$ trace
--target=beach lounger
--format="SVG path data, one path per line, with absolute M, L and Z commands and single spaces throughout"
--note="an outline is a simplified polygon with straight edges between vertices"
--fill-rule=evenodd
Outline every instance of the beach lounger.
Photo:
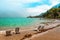
M 38 30 L 42 27 L 40 25 L 38 28 L 33 31 L 40 31 Z
M 11 36 L 11 31 L 9 30 L 7 31 L 6 32 L 6 36 Z
M 15 32 L 16 34 L 20 34 L 19 29 L 20 28 L 15 28 Z
M 38 32 L 42 32 L 44 30 L 44 26 L 39 26 L 38 28 Z
M 38 30 L 40 30 L 41 26 L 40 27 L 39 25 Z

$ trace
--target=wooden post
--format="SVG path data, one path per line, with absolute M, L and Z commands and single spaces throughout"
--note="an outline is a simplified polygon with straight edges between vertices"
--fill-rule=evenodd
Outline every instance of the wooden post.
M 20 28 L 15 28 L 15 32 L 16 34 L 20 34 L 19 29 Z

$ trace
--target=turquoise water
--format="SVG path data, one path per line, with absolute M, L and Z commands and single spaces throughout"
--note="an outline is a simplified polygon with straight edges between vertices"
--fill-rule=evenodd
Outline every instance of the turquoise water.
M 0 18 L 0 27 L 18 27 L 30 25 L 34 23 L 37 19 L 33 18 L 32 19 L 30 18 Z
M 44 19 L 34 18 L 0 18 L 0 28 L 5 28 L 9 27 L 7 28 L 14 27 L 12 28 L 17 27 L 25 27 L 31 25 L 36 23 L 34 22 L 38 22 L 36 21 L 41 22 L 46 22 L 48 20 Z M 49 19 L 49 21 L 50 21 L 50 20 Z

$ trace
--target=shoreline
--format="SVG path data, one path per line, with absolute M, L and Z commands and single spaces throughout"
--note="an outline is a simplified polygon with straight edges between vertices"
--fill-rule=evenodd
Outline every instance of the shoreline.
M 36 36 L 39 37 L 38 35 L 41 35 L 42 36 L 48 33 L 49 33 L 50 28 L 52 31 L 52 28 L 56 28 L 56 27 L 60 26 L 60 23 L 59 23 L 56 21 L 53 22 L 49 22 L 42 24 L 40 24 L 40 23 L 35 26 L 35 25 L 31 27 L 26 28 L 28 27 L 24 28 L 20 28 L 19 32 L 21 33 L 19 34 L 14 34 L 15 32 L 15 28 L 13 29 L 9 29 L 7 30 L 11 30 L 12 35 L 7 37 L 5 36 L 6 32 L 6 30 L 4 30 L 0 31 L 0 40 L 21 40 L 21 39 L 26 40 L 32 39 L 36 37 Z M 37 29 L 39 25 L 44 26 L 44 29 L 49 29 L 46 31 L 38 33 L 39 32 L 33 30 L 37 30 Z M 32 36 L 28 38 L 28 37 L 25 38 L 24 36 L 29 34 L 33 35 Z M 59 20 L 58 19 L 58 21 L 59 21 Z M 5 39 L 3 39 L 3 38 L 4 38 Z
M 25 28 L 26 26 L 26 28 L 31 27 L 39 26 L 40 24 L 44 24 L 45 23 L 45 24 L 49 22 L 51 22 L 55 19 L 50 19 L 51 21 L 47 21 L 46 19 L 46 22 L 39 22 L 41 21 L 39 20 L 38 20 L 32 23 L 32 25 L 20 26 L 11 26 L 7 27 L 9 26 L 4 27 L 6 26 L 2 26 L 1 25 L 0 30 L 9 29 L 13 29 L 17 27 L 21 28 Z M 49 20 L 49 19 L 48 19 L 48 20 Z
M 26 26 L 28 27 L 19 27 L 21 31 L 23 30 L 27 31 L 25 30 L 33 30 L 38 28 L 38 26 L 42 25 L 40 26 L 44 26 L 44 29 L 52 28 L 52 26 L 55 27 L 55 26 L 60 24 L 60 23 L 57 23 L 56 19 L 54 22 L 50 22 L 42 23 L 38 22 L 34 24 L 36 25 L 31 25 L 30 27 Z M 10 30 L 14 31 L 16 29 L 14 28 L 5 28 L 7 29 L 2 30 L 4 29 L 0 30 L 0 35 L 1 33 L 1 32 L 5 32 L 6 30 Z M 55 24 L 55 22 L 56 22 L 56 23 Z M 54 24 L 54 25 L 53 26 L 53 24 Z

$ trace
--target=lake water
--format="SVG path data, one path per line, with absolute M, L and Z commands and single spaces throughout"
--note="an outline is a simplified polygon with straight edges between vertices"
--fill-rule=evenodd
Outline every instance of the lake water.
M 25 27 L 31 25 L 36 23 L 34 22 L 38 22 L 36 21 L 41 22 L 45 22 L 49 20 L 37 18 L 0 18 L 0 28 L 9 27 L 7 28 L 14 27 Z

